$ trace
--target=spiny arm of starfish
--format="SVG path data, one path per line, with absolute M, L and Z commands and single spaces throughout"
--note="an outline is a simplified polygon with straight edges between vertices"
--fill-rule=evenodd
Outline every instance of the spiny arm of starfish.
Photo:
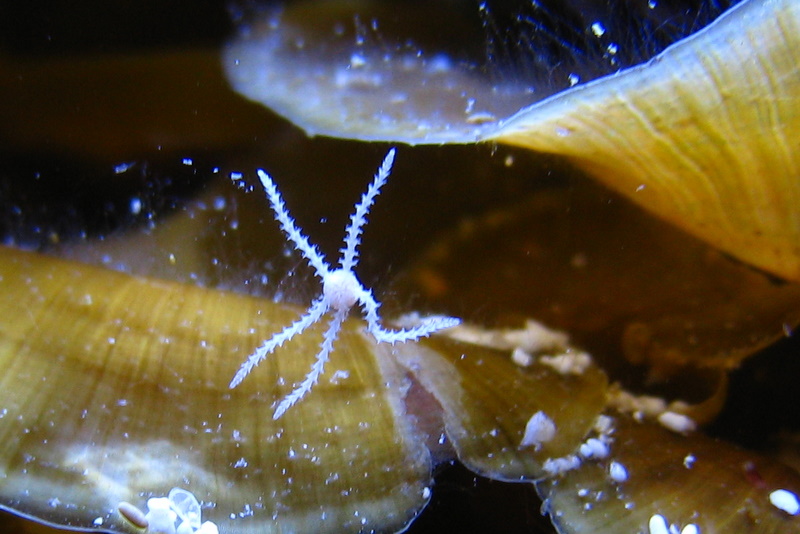
M 369 290 L 363 290 L 358 297 L 359 302 L 363 307 L 368 325 L 368 330 L 378 342 L 393 344 L 395 343 L 416 340 L 422 337 L 426 337 L 437 331 L 457 326 L 462 322 L 459 318 L 439 316 L 422 320 L 419 324 L 410 329 L 386 330 L 380 324 L 377 310 L 379 305 Z
M 300 251 L 306 258 L 311 266 L 315 269 L 317 275 L 323 280 L 329 271 L 328 266 L 324 259 L 323 255 L 313 246 L 297 227 L 285 207 L 285 204 L 270 176 L 264 170 L 258 169 L 257 173 L 267 193 L 271 205 L 275 213 L 275 217 L 288 237 L 295 245 L 296 249 Z
M 395 149 L 390 149 L 380 167 L 368 189 L 362 196 L 360 201 L 356 206 L 355 210 L 346 229 L 345 247 L 340 250 L 342 254 L 340 262 L 341 269 L 351 271 L 358 261 L 358 255 L 357 248 L 360 243 L 360 234 L 366 221 L 366 215 L 383 185 L 385 184 L 391 170 L 395 154 Z
M 325 363 L 327 363 L 329 355 L 333 349 L 333 344 L 336 339 L 342 324 L 348 313 L 348 309 L 337 309 L 324 336 L 320 351 L 317 355 L 311 370 L 300 385 L 298 386 L 280 402 L 273 415 L 274 420 L 278 419 L 292 406 L 304 397 L 312 388 L 317 382 L 320 376 L 323 372 Z
M 232 380 L 229 386 L 233 390 L 252 370 L 261 361 L 278 347 L 316 322 L 326 313 L 329 308 L 328 303 L 324 296 L 320 296 L 317 300 L 314 301 L 306 313 L 299 319 L 276 334 L 257 349 L 242 365 Z

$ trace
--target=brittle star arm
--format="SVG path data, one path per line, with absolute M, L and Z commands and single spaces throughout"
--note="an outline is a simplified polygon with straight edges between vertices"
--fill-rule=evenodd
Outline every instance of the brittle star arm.
M 274 335 L 255 351 L 241 366 L 229 385 L 231 389 L 235 388 L 252 370 L 261 361 L 278 347 L 316 322 L 327 312 L 329 306 L 323 295 L 316 300 L 312 304 L 304 316 Z
M 366 216 L 381 188 L 387 181 L 394 159 L 395 149 L 390 149 L 384 159 L 367 191 L 363 194 L 352 215 L 346 230 L 345 247 L 339 250 L 342 254 L 340 262 L 341 270 L 350 271 L 357 264 L 358 258 L 357 248 L 360 241 L 360 234 L 366 221 Z
M 258 168 L 257 173 L 266 191 L 276 219 L 287 236 L 295 245 L 297 249 L 305 256 L 309 263 L 316 270 L 316 275 L 323 279 L 328 274 L 329 270 L 323 256 L 308 240 L 296 226 L 293 220 L 286 209 L 285 204 L 270 176 L 264 171 Z
M 320 351 L 317 355 L 316 360 L 311 370 L 300 385 L 298 386 L 280 402 L 273 415 L 274 420 L 278 419 L 292 406 L 304 397 L 312 388 L 317 382 L 324 370 L 324 366 L 327 362 L 330 353 L 333 349 L 333 344 L 336 339 L 342 324 L 348 313 L 348 309 L 337 309 L 324 336 Z
M 362 290 L 358 297 L 359 302 L 365 311 L 365 315 L 368 325 L 368 331 L 375 337 L 376 341 L 391 344 L 419 339 L 441 330 L 457 326 L 462 323 L 460 319 L 452 317 L 435 317 L 423 320 L 416 326 L 410 329 L 386 330 L 380 325 L 377 312 L 379 306 L 369 290 Z

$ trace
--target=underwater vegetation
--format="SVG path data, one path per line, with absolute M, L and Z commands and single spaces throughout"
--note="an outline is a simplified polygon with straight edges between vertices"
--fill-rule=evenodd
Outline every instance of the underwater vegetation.
M 235 6 L 233 29 L 222 9 L 202 15 L 181 7 L 143 8 L 126 29 L 147 20 L 172 21 L 189 36 L 179 41 L 169 24 L 150 50 L 129 37 L 92 41 L 88 32 L 63 29 L 98 9 L 90 2 L 59 24 L 58 9 L 43 18 L 51 46 L 7 37 L 0 60 L 4 76 L 0 216 L 0 507 L 25 519 L 4 518 L 9 528 L 50 533 L 50 526 L 109 532 L 172 532 L 381 532 L 500 528 L 510 532 L 798 532 L 800 475 L 785 463 L 796 449 L 793 388 L 800 293 L 797 282 L 798 8 L 786 0 L 665 4 L 605 1 L 556 3 L 296 2 Z M 248 354 L 298 318 L 319 291 L 314 269 L 334 273 L 278 227 L 255 169 L 268 171 L 295 219 L 326 257 L 336 257 L 348 216 L 388 146 L 396 146 L 394 167 L 355 252 L 362 223 L 354 217 L 343 264 L 377 300 L 386 329 L 415 329 L 432 313 L 458 317 L 463 323 L 422 340 L 387 345 L 354 313 L 345 317 L 313 390 L 277 419 L 272 415 L 308 376 L 329 327 L 315 322 L 275 350 L 233 390 L 228 384 Z M 492 503 L 478 512 L 435 516 L 449 490 L 461 503 L 482 500 L 477 476 L 530 492 L 510 506 Z M 476 475 L 454 492 L 441 471 L 454 461 Z M 311 133 L 358 140 L 310 139 L 293 124 Z M 783 448 L 780 460 L 766 445 Z M 437 24 L 444 12 L 454 24 Z

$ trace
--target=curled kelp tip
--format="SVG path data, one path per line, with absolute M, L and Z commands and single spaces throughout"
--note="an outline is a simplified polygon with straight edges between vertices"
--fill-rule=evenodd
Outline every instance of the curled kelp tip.
M 800 160 L 796 151 L 787 149 L 800 137 L 800 75 L 797 58 L 800 30 L 800 5 L 790 0 L 748 0 L 733 7 L 705 29 L 669 48 L 650 63 L 599 80 L 527 108 L 503 124 L 492 137 L 498 141 L 567 156 L 597 179 L 672 223 L 744 261 L 786 279 L 800 280 L 800 220 L 797 216 L 800 193 L 797 176 Z
M 234 89 L 249 98 L 265 105 L 304 129 L 311 135 L 339 136 L 365 140 L 391 139 L 412 144 L 476 141 L 487 134 L 498 119 L 510 115 L 530 101 L 530 94 L 518 88 L 497 86 L 481 81 L 481 73 L 476 67 L 449 54 L 435 51 L 428 53 L 403 41 L 394 42 L 383 33 L 382 21 L 406 15 L 395 10 L 390 17 L 371 17 L 369 12 L 346 10 L 339 12 L 329 6 L 309 12 L 308 6 L 302 3 L 288 10 L 281 10 L 245 26 L 239 37 L 226 46 L 223 56 L 223 66 Z M 366 10 L 380 10 L 380 3 L 365 2 L 358 5 Z M 449 14 L 449 23 L 458 25 Z

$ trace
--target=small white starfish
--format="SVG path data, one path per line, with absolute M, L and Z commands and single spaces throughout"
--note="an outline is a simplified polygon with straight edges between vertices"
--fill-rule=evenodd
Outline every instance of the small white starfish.
M 331 269 L 320 252 L 308 240 L 296 226 L 270 176 L 262 170 L 257 171 L 268 197 L 277 220 L 288 237 L 305 257 L 322 281 L 323 288 L 322 295 L 313 301 L 306 314 L 289 326 L 275 334 L 254 352 L 243 364 L 230 383 L 230 388 L 235 388 L 261 360 L 282 344 L 320 320 L 327 311 L 333 309 L 333 317 L 323 339 L 316 361 L 302 383 L 298 386 L 278 404 L 273 416 L 277 420 L 293 405 L 310 391 L 321 375 L 341 326 L 350 309 L 357 303 L 363 308 L 368 330 L 378 342 L 389 343 L 404 342 L 425 337 L 437 331 L 459 325 L 461 321 L 457 318 L 436 316 L 423 320 L 412 329 L 386 330 L 381 327 L 377 311 L 379 304 L 368 289 L 364 288 L 352 271 L 358 261 L 357 247 L 360 243 L 360 237 L 369 209 L 389 175 L 396 150 L 391 148 L 370 185 L 357 205 L 345 230 L 346 234 L 338 269 Z

